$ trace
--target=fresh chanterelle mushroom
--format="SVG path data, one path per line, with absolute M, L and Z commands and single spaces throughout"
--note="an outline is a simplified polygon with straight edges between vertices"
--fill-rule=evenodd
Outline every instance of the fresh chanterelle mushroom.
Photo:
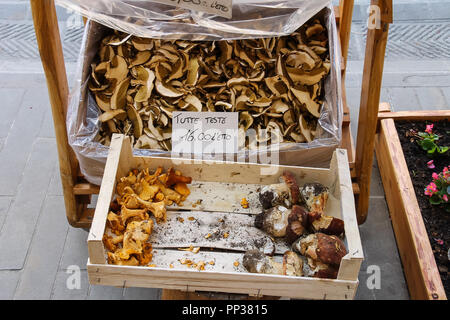
M 194 41 L 139 38 L 116 31 L 105 36 L 99 47 L 98 54 L 91 66 L 91 78 L 88 86 L 102 114 L 99 119 L 102 124 L 98 138 L 101 143 L 109 145 L 113 133 L 122 133 L 130 137 L 134 148 L 141 148 L 171 150 L 172 115 L 174 111 L 191 111 L 200 112 L 209 111 L 240 112 L 239 130 L 242 138 L 248 130 L 254 129 L 258 143 L 310 142 L 315 138 L 324 95 L 324 80 L 330 70 L 327 30 L 321 21 L 312 19 L 289 36 L 266 39 L 255 39 L 228 41 Z M 241 139 L 240 148 L 249 148 L 253 146 L 248 139 Z

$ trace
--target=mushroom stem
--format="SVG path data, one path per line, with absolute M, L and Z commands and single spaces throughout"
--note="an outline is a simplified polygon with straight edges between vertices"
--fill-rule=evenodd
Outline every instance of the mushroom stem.
M 294 204 L 298 203 L 300 195 L 298 186 L 295 178 L 293 174 L 289 171 L 285 171 L 280 178 L 280 183 L 268 185 L 263 187 L 260 192 L 259 197 L 260 202 L 265 210 L 278 205 L 282 205 L 289 208 Z

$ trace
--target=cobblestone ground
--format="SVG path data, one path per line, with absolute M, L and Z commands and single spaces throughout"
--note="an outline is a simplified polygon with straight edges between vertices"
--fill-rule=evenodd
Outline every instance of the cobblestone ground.
M 71 228 L 66 221 L 57 161 L 57 155 L 51 115 L 45 82 L 36 44 L 28 1 L 10 1 L 0 0 L 0 90 L 2 115 L 0 119 L 0 184 L 0 280 L 0 299 L 158 299 L 161 291 L 154 289 L 120 288 L 88 285 L 86 269 L 87 253 L 87 231 Z M 395 1 L 394 13 L 395 21 L 391 28 L 386 60 L 381 100 L 389 102 L 395 111 L 406 110 L 449 109 L 450 100 L 450 1 Z M 357 299 L 409 299 L 408 294 L 377 166 L 375 162 L 371 189 L 370 210 L 367 222 L 360 227 L 365 257 L 361 270 Z M 352 117 L 352 131 L 356 134 L 365 40 L 366 1 L 356 1 L 346 83 L 348 99 Z M 57 8 L 67 70 L 71 84 L 82 37 L 82 23 L 79 16 L 62 8 Z M 381 288 L 372 288 L 367 285 L 371 265 L 379 266 L 381 271 Z M 69 289 L 66 283 L 71 271 L 79 266 L 81 273 L 80 289 Z

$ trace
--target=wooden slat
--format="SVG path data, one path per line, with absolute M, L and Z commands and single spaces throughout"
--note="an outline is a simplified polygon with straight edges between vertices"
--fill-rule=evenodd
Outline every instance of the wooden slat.
M 100 189 L 100 187 L 99 186 L 88 183 L 78 183 L 73 187 L 73 191 L 75 195 L 87 195 L 98 194 Z
M 389 23 L 385 21 L 381 21 L 381 29 L 368 28 L 362 86 L 361 101 L 359 115 L 356 152 L 355 158 L 356 174 L 360 189 L 357 208 L 358 220 L 360 224 L 366 220 L 369 206 L 370 182 L 372 172 L 373 156 L 375 137 L 378 121 L 378 111 L 380 96 L 384 63 L 384 58 L 388 35 Z M 372 0 L 371 4 L 379 6 L 381 14 L 388 15 L 392 7 L 392 1 L 386 0 Z
M 450 120 L 450 110 L 425 110 L 423 111 L 411 111 L 389 112 L 380 112 L 378 115 L 378 119 L 381 120 L 388 119 L 392 119 L 398 121 L 431 121 Z
M 379 168 L 382 179 L 386 197 L 401 259 L 409 290 L 412 299 L 446 299 L 445 294 L 425 227 L 415 194 L 413 186 L 395 126 L 393 119 L 381 120 L 380 130 L 376 142 L 376 154 Z
M 105 252 L 102 241 L 103 235 L 105 231 L 106 220 L 112 198 L 114 193 L 116 182 L 116 176 L 120 170 L 120 176 L 126 176 L 128 170 L 123 170 L 123 162 L 127 162 L 128 156 L 124 155 L 124 150 L 129 150 L 130 146 L 129 139 L 124 139 L 123 135 L 113 134 L 111 141 L 110 149 L 106 164 L 103 178 L 93 220 L 88 238 L 88 246 L 89 256 L 92 262 L 98 264 L 106 263 Z M 128 148 L 122 148 L 125 143 Z
M 391 107 L 389 103 L 385 102 L 381 102 L 379 105 L 379 112 L 389 112 L 391 111 Z

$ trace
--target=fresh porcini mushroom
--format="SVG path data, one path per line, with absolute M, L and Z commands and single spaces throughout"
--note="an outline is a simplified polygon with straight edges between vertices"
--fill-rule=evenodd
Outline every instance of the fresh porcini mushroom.
M 311 212 L 316 212 L 323 213 L 329 196 L 329 192 L 328 188 L 323 185 L 319 183 L 315 182 L 316 183 L 306 183 L 299 189 L 301 198 L 306 206 L 307 210 Z
M 255 227 L 256 227 L 266 232 L 270 235 L 274 237 L 283 237 L 286 235 L 286 231 L 288 223 L 288 218 L 291 211 L 285 207 L 281 206 L 277 206 L 272 208 L 271 208 L 264 211 L 255 217 Z
M 308 224 L 310 228 L 313 232 L 318 232 L 323 233 L 329 235 L 334 235 L 338 236 L 344 233 L 345 229 L 344 228 L 344 221 L 338 218 L 331 216 L 326 215 L 320 212 L 309 212 L 308 215 Z
M 243 264 L 247 271 L 253 273 L 272 274 L 276 274 L 281 275 L 283 271 L 282 264 L 274 261 L 272 257 L 268 257 L 262 252 L 256 249 L 245 252 L 243 259 Z
M 288 223 L 286 231 L 286 241 L 291 244 L 292 243 L 302 236 L 307 233 L 309 224 L 308 213 L 305 208 L 297 205 L 294 205 L 292 208 L 287 221 Z
M 298 254 L 292 251 L 286 251 L 283 256 L 283 265 L 282 269 L 283 271 L 282 275 L 293 276 L 303 276 L 303 261 L 298 255 Z
M 285 171 L 280 178 L 280 183 L 264 186 L 261 190 L 259 194 L 259 199 L 261 204 L 264 209 L 267 209 L 279 205 L 283 205 L 287 207 L 291 207 L 294 204 L 298 203 L 300 199 L 299 187 L 293 174 L 289 171 Z
M 270 274 L 276 275 L 299 276 L 303 276 L 303 261 L 295 252 L 291 251 L 286 251 L 283 256 L 282 262 L 276 262 L 273 257 L 269 257 L 259 250 L 254 249 L 246 251 L 243 258 L 243 264 L 247 271 L 251 273 Z
M 291 246 L 295 251 L 308 258 L 308 264 L 313 270 L 314 276 L 318 276 L 317 271 L 323 278 L 326 274 L 335 276 L 338 275 L 336 271 L 340 264 L 342 259 L 347 253 L 345 246 L 342 240 L 333 235 L 331 236 L 321 233 L 315 233 L 300 238 Z

